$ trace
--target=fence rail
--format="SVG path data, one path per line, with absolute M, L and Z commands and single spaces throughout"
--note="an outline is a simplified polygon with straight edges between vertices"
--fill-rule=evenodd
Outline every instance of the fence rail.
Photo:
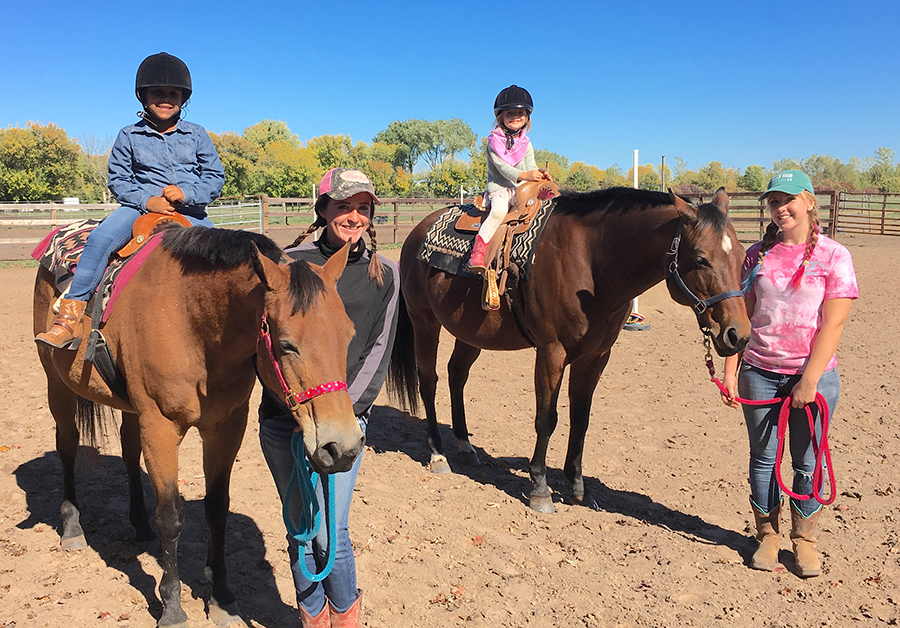
M 214 224 L 219 227 L 248 229 L 266 234 L 282 246 L 291 242 L 311 224 L 315 218 L 312 198 L 278 198 L 265 196 L 219 199 L 209 206 L 208 213 Z M 0 259 L 8 260 L 27 259 L 31 250 L 52 228 L 87 218 L 102 218 L 116 208 L 116 204 L 8 203 L 0 203 Z M 833 192 L 817 192 L 821 230 L 826 234 L 845 233 L 874 234 L 900 236 L 900 194 Z M 376 209 L 374 225 L 379 245 L 402 243 L 418 222 L 437 209 L 457 203 L 459 199 L 385 198 Z M 760 239 L 769 220 L 768 211 L 755 192 L 734 192 L 729 194 L 730 201 L 729 216 L 742 242 L 749 243 Z M 692 203 L 708 203 L 714 195 L 704 193 L 687 197 Z

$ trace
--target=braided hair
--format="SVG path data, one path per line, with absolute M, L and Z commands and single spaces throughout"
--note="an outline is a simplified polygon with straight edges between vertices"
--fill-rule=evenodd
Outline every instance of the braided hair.
M 810 208 L 809 217 L 811 222 L 810 231 L 807 238 L 806 247 L 803 258 L 790 283 L 791 288 L 796 288 L 800 286 L 806 268 L 818 242 L 820 231 L 818 213 L 818 205 L 816 196 L 804 189 L 797 196 L 803 199 Z M 768 252 L 778 243 L 779 228 L 774 222 L 770 222 L 762 239 L 757 264 L 742 284 L 742 288 L 745 294 L 749 293 Z
M 379 287 L 383 286 L 383 266 L 377 254 L 377 242 L 376 233 L 372 219 L 375 216 L 370 216 L 367 232 L 371 241 L 370 258 L 368 265 L 367 274 L 369 282 L 375 280 Z M 316 231 L 320 228 L 327 227 L 327 223 L 324 217 L 324 211 L 330 198 L 327 194 L 322 194 L 317 200 L 314 206 L 314 211 L 316 218 L 306 231 L 301 233 L 297 237 L 287 248 L 292 248 L 297 246 L 303 242 L 308 236 Z

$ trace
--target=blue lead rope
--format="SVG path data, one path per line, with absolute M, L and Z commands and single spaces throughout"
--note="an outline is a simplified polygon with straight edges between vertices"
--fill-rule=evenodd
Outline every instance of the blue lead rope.
M 305 454 L 302 432 L 293 432 L 291 443 L 291 449 L 294 460 L 294 464 L 285 496 L 283 500 L 283 518 L 288 533 L 304 547 L 314 539 L 318 533 L 321 522 L 319 503 L 315 491 L 315 486 L 318 480 L 318 474 L 311 469 Z M 320 582 L 329 575 L 334 565 L 336 553 L 336 531 L 334 477 L 328 473 L 325 492 L 327 502 L 328 556 L 326 565 L 319 574 L 311 574 L 306 565 L 305 552 L 301 552 L 298 560 L 303 576 L 313 582 Z M 300 520 L 296 529 L 290 515 L 290 497 L 298 490 L 301 503 Z

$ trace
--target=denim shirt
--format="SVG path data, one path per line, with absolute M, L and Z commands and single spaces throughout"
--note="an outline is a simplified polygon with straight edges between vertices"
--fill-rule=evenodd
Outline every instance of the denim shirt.
M 225 180 L 223 168 L 216 150 L 207 132 L 199 125 L 181 119 L 172 131 L 161 134 L 142 120 L 121 130 L 112 148 L 108 165 L 108 187 L 121 205 L 132 207 L 144 212 L 151 196 L 160 196 L 164 186 L 176 185 L 185 193 L 180 213 L 204 218 L 206 205 L 220 195 Z

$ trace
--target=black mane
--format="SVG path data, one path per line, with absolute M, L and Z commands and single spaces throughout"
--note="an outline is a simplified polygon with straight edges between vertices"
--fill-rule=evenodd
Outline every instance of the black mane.
M 631 210 L 641 210 L 653 207 L 671 204 L 671 199 L 667 193 L 623 187 L 613 187 L 586 192 L 563 191 L 553 212 L 568 214 L 579 214 L 584 215 L 596 212 L 604 212 L 617 211 L 625 213 Z
M 173 257 L 181 262 L 185 272 L 208 272 L 210 266 L 229 269 L 244 265 L 252 265 L 256 258 L 251 242 L 255 245 L 264 256 L 278 264 L 282 259 L 282 250 L 269 238 L 263 235 L 246 231 L 197 227 L 193 228 L 171 228 L 164 233 L 161 244 Z M 290 263 L 290 292 L 292 299 L 292 314 L 308 312 L 325 290 L 324 282 L 304 260 Z
M 183 262 L 195 262 L 229 268 L 251 263 L 256 256 L 250 242 L 255 244 L 262 254 L 274 262 L 278 263 L 282 255 L 281 249 L 269 238 L 263 235 L 241 230 L 213 229 L 201 227 L 191 228 L 170 228 L 164 233 L 161 245 L 176 259 Z

